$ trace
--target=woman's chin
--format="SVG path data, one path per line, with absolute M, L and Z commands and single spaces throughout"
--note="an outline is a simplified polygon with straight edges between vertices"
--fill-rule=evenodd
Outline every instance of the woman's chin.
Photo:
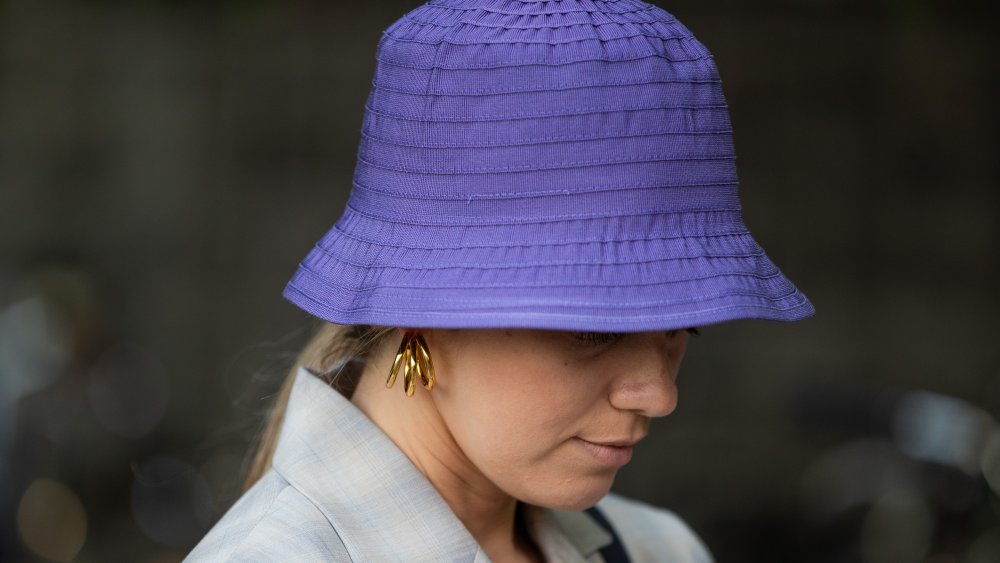
M 572 511 L 584 510 L 593 506 L 609 492 L 613 479 L 608 479 L 604 482 L 596 482 L 588 486 L 581 486 L 577 483 L 569 484 L 566 490 L 549 490 L 542 494 L 535 495 L 534 499 L 521 499 L 531 504 L 557 510 Z

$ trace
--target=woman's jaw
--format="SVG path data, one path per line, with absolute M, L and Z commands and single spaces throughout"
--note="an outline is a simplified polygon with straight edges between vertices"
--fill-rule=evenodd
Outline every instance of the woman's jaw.
M 681 333 L 636 333 L 617 340 L 580 339 L 575 333 L 537 330 L 423 330 L 437 373 L 437 384 L 431 392 L 421 388 L 410 398 L 397 388 L 388 390 L 383 386 L 398 343 L 389 338 L 382 353 L 373 356 L 352 400 L 386 433 L 428 478 L 467 526 L 463 514 L 483 514 L 519 501 L 555 509 L 576 510 L 592 506 L 609 491 L 617 471 L 631 460 L 634 447 L 646 434 L 651 417 L 667 415 L 676 404 L 675 380 L 688 335 Z

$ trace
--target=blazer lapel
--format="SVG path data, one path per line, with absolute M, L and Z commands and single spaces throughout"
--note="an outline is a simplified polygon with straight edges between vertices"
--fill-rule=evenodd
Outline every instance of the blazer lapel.
M 474 539 L 425 477 L 380 429 L 348 400 L 305 369 L 301 369 L 294 384 L 272 467 L 321 509 L 354 559 L 358 561 L 463 561 L 482 563 L 489 561 Z

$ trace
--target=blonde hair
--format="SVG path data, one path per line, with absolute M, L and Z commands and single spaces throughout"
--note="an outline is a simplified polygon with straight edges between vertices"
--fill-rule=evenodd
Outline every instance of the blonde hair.
M 245 478 L 243 488 L 244 492 L 260 479 L 271 466 L 294 381 L 300 368 L 305 367 L 343 394 L 349 398 L 357 384 L 357 379 L 360 375 L 360 369 L 350 369 L 350 364 L 365 361 L 371 353 L 395 329 L 362 325 L 339 325 L 324 322 L 301 351 L 283 382 L 257 441 L 257 446 Z

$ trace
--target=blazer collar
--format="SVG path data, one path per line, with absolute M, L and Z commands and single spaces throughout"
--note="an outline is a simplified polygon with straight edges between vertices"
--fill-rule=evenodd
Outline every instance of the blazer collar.
M 390 561 L 415 553 L 425 554 L 427 560 L 485 562 L 489 559 L 432 485 L 382 431 L 348 400 L 305 369 L 300 369 L 295 379 L 273 463 L 273 469 L 310 499 L 334 526 L 353 560 Z
M 488 563 L 489 559 L 430 482 L 377 426 L 351 402 L 304 368 L 296 374 L 273 462 L 273 469 L 311 500 L 334 526 L 354 560 L 394 560 L 419 553 L 431 560 L 465 561 L 477 563 Z M 612 541 L 611 535 L 584 513 L 558 511 L 530 506 L 528 524 L 536 542 L 551 561 L 582 561 Z

